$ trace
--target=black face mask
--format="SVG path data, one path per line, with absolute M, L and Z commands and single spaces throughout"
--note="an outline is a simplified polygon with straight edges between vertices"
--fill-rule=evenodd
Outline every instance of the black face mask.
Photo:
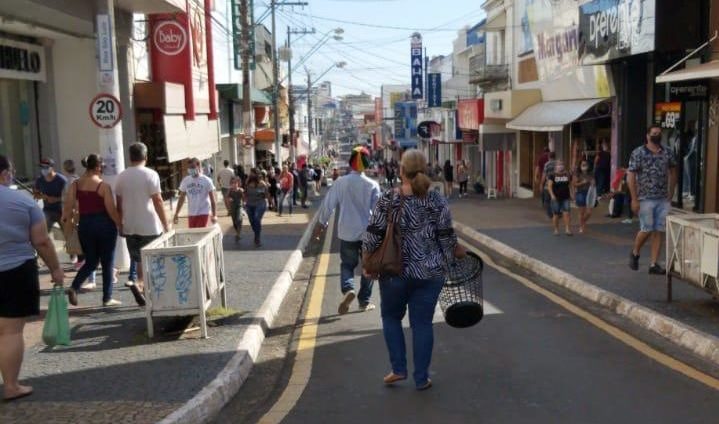
M 650 141 L 655 144 L 660 144 L 662 139 L 661 135 L 653 135 L 649 137 Z

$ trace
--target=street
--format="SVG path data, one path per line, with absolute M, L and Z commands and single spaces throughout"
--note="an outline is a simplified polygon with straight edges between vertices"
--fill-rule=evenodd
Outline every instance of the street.
M 390 370 L 382 333 L 379 309 L 361 314 L 354 304 L 349 314 L 339 317 L 336 311 L 340 298 L 337 279 L 339 271 L 338 244 L 335 240 L 323 247 L 286 359 L 275 353 L 273 361 L 289 361 L 282 366 L 264 364 L 264 352 L 258 362 L 257 369 L 274 368 L 280 385 L 266 392 L 267 397 L 262 401 L 242 390 L 226 407 L 217 419 L 217 423 L 249 422 L 318 423 L 412 422 L 615 423 L 653 422 L 658 423 L 707 422 L 719 398 L 717 380 L 698 371 L 692 379 L 656 359 L 661 352 L 631 342 L 632 337 L 601 320 L 605 327 L 599 327 L 518 281 L 487 266 L 484 271 L 486 316 L 476 327 L 456 330 L 445 325 L 439 310 L 435 316 L 435 344 L 431 375 L 434 385 L 428 392 L 416 392 L 411 381 L 385 388 L 380 379 Z M 268 338 L 288 338 L 285 330 Z M 380 304 L 376 285 L 373 300 Z M 582 313 L 592 315 L 580 306 L 573 306 Z M 251 375 L 247 385 L 251 388 L 253 378 L 265 378 Z

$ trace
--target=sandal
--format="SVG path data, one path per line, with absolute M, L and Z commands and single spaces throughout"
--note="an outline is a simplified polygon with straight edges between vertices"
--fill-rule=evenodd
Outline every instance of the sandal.
M 392 371 L 391 373 L 384 377 L 383 381 L 385 385 L 391 385 L 400 381 L 406 380 L 408 376 L 404 375 L 396 374 Z
M 77 292 L 76 290 L 72 288 L 68 288 L 66 292 L 68 296 L 68 301 L 71 305 L 76 306 L 78 305 L 78 299 Z

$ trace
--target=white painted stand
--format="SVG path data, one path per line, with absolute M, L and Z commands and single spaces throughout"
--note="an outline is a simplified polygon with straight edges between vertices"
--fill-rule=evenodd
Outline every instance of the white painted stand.
M 147 303 L 146 312 L 148 335 L 151 339 L 154 335 L 152 316 L 173 316 L 200 315 L 201 336 L 207 339 L 207 327 L 206 312 L 213 298 L 220 294 L 223 308 L 227 306 L 227 301 L 225 285 L 226 280 L 221 229 L 216 225 L 211 227 L 194 229 L 179 229 L 168 232 L 143 248 L 141 252 L 144 275 L 144 291 Z
M 705 290 L 714 296 L 719 298 L 719 214 L 683 214 L 667 216 L 666 249 L 667 287 L 667 300 L 672 301 L 672 278 L 677 277 Z
M 496 188 L 488 188 L 487 191 L 487 199 L 497 199 L 497 192 Z

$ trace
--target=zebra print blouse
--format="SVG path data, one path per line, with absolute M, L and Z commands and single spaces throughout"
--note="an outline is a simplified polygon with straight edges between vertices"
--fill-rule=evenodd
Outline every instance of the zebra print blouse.
M 446 199 L 436 191 L 432 190 L 425 197 L 405 196 L 403 209 L 399 220 L 402 238 L 403 277 L 419 279 L 429 279 L 445 275 L 446 264 L 452 258 L 457 239 L 453 229 L 451 214 Z M 363 237 L 363 251 L 372 252 L 381 245 L 386 230 L 388 213 L 391 209 L 390 205 L 399 210 L 401 201 L 399 195 L 393 190 L 388 190 L 380 198 L 372 214 L 366 231 Z

